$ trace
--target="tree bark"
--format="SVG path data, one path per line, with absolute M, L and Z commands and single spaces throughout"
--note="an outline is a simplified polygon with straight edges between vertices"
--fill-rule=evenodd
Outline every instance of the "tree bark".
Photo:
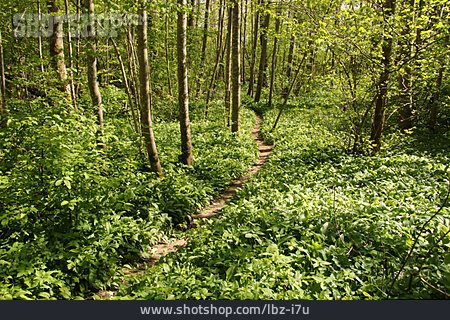
M 81 38 L 80 34 L 77 34 L 75 56 L 76 80 L 77 79 L 75 91 L 77 97 L 78 96 L 80 89 L 80 80 L 79 82 L 80 76 L 80 64 L 81 44 Z M 77 18 L 76 21 L 78 25 L 80 24 L 81 16 L 81 12 L 82 8 L 81 7 L 82 5 L 81 0 L 76 0 L 76 14 Z
M 136 61 L 137 59 L 136 54 L 134 48 L 134 39 L 131 31 L 131 27 L 129 27 L 127 33 L 127 41 L 128 69 L 131 77 L 130 84 L 130 88 L 133 94 L 135 104 L 137 108 L 138 113 L 140 113 L 141 107 L 140 99 L 138 70 Z
M 96 38 L 96 28 L 94 24 L 94 20 L 92 17 L 94 13 L 94 0 L 85 0 L 85 9 L 89 16 L 89 24 L 87 30 L 89 38 L 88 45 L 87 62 L 88 84 L 93 105 L 97 110 L 97 119 L 99 127 L 99 133 L 102 134 L 103 128 L 103 117 L 102 102 L 102 98 L 97 77 Z
M 294 57 L 295 45 L 295 35 L 292 35 L 290 41 L 288 52 L 287 62 L 286 73 L 287 84 L 286 85 L 283 89 L 283 98 L 285 98 L 288 93 L 289 89 L 289 81 L 291 77 L 292 73 L 292 69 Z
M 255 72 L 256 60 L 256 50 L 258 41 L 259 23 L 260 17 L 259 12 L 259 8 L 257 7 L 253 10 L 255 10 L 254 15 L 255 15 L 254 20 L 253 36 L 251 58 L 250 67 L 249 82 L 247 94 L 250 96 L 254 95 L 253 94 L 253 88 L 255 80 L 255 75 L 254 77 Z M 261 4 L 260 3 L 260 0 L 258 0 L 257 5 Z
M 49 39 L 49 43 L 50 55 L 52 63 L 58 75 L 60 82 L 60 91 L 67 93 L 70 97 L 70 89 L 68 83 L 67 69 L 65 64 L 63 30 L 63 25 L 61 16 L 58 14 L 60 10 L 55 0 L 47 0 L 47 5 L 49 14 L 52 15 L 50 19 L 50 23 L 53 28 L 52 31 L 53 31 Z
M 43 74 L 44 71 L 43 59 L 42 40 L 42 36 L 39 28 L 38 33 L 38 49 L 40 64 L 40 69 Z M 41 1 L 39 0 L 37 0 L 38 19 L 39 25 L 40 27 L 41 23 L 42 16 L 41 11 Z
M 436 80 L 436 86 L 431 101 L 430 115 L 429 119 L 428 126 L 431 131 L 434 131 L 436 127 L 437 121 L 437 117 L 439 109 L 439 107 L 438 107 L 441 94 L 442 81 L 443 79 L 444 68 L 443 66 L 439 69 L 438 74 Z
M 399 47 L 399 60 L 403 58 L 406 62 L 404 65 L 404 70 L 399 70 L 397 79 L 400 93 L 399 94 L 399 101 L 401 105 L 399 109 L 399 126 L 401 130 L 411 129 L 413 125 L 413 111 L 412 78 L 411 57 L 413 53 L 413 46 L 406 39 L 410 33 L 410 23 L 414 24 L 415 17 L 413 17 L 412 21 L 409 21 L 409 15 L 406 20 L 401 22 L 404 24 L 401 31 L 401 36 L 398 42 Z M 414 12 L 415 0 L 405 1 L 404 5 Z M 398 61 L 400 65 L 403 61 Z
M 227 126 L 230 126 L 231 97 L 231 82 L 232 62 L 231 64 L 232 58 L 232 49 L 233 29 L 233 22 L 232 18 L 233 14 L 233 10 L 231 6 L 228 9 L 228 29 L 226 41 L 226 46 L 225 69 L 225 118 Z
M 280 25 L 281 21 L 277 16 L 275 27 L 275 35 L 273 49 L 271 66 L 272 64 L 271 70 L 270 89 L 269 94 L 268 105 L 269 109 L 272 105 L 272 101 L 274 89 L 274 83 L 276 70 L 277 62 L 277 52 L 278 34 L 280 29 Z
M 200 59 L 202 68 L 200 74 L 197 78 L 196 84 L 195 97 L 199 97 L 198 96 L 201 91 L 202 87 L 202 81 L 204 77 L 205 71 L 206 68 L 203 67 L 205 64 L 208 35 L 209 24 L 210 6 L 210 0 L 206 0 L 205 5 L 205 12 L 204 19 L 203 32 L 202 39 L 201 54 Z
M 240 121 L 239 116 L 241 100 L 241 68 L 240 61 L 241 63 L 240 50 L 240 24 L 241 16 L 240 9 L 239 0 L 234 0 L 233 4 L 232 23 L 232 89 L 232 116 L 231 118 L 232 122 L 232 126 L 231 131 L 235 133 L 239 133 Z
M 215 87 L 215 82 L 218 72 L 219 65 L 222 54 L 222 50 L 223 46 L 222 44 L 223 40 L 223 33 L 224 21 L 225 9 L 223 6 L 224 0 L 220 0 L 219 17 L 219 21 L 218 26 L 219 30 L 218 35 L 216 41 L 216 46 L 217 44 L 215 63 L 213 71 L 209 85 L 206 97 L 206 102 L 205 117 L 207 117 L 208 111 L 208 107 L 214 87 Z
M 4 56 L 3 52 L 2 35 L 0 30 L 0 95 L 1 93 L 0 102 L 0 127 L 6 127 L 7 123 L 7 116 L 6 93 L 6 82 L 5 77 Z
M 68 47 L 68 51 L 69 73 L 70 77 L 69 88 L 70 92 L 73 106 L 74 110 L 77 111 L 77 104 L 75 88 L 73 77 L 73 53 L 72 40 L 72 36 L 70 30 L 71 29 L 70 22 L 68 22 L 67 41 Z M 68 0 L 65 0 L 65 8 L 66 16 L 69 16 L 69 4 Z
M 261 97 L 262 88 L 265 86 L 266 82 L 267 57 L 267 34 L 269 26 L 270 20 L 270 16 L 267 12 L 264 15 L 261 33 L 260 35 L 261 51 L 260 59 L 259 63 L 258 78 L 257 86 L 255 94 L 255 102 L 259 102 Z
M 194 28 L 195 24 L 195 12 L 196 0 L 190 0 L 190 12 L 188 18 L 188 20 L 187 24 L 189 28 Z
M 141 22 L 138 26 L 138 54 L 139 66 L 140 90 L 141 112 L 141 128 L 150 164 L 152 171 L 161 176 L 162 174 L 162 170 L 157 150 L 153 129 L 151 109 L 152 105 L 149 76 L 148 47 L 147 31 L 148 27 L 147 20 L 147 13 L 145 9 L 145 4 L 146 0 L 140 0 L 138 4 L 139 6 L 139 14 L 141 18 Z
M 241 24 L 243 31 L 242 29 L 241 38 L 241 47 L 242 45 L 241 52 L 242 59 L 241 66 L 241 80 L 242 84 L 244 84 L 246 80 L 245 73 L 245 58 L 246 42 L 247 26 L 248 6 L 248 0 L 245 0 L 245 4 L 244 1 L 241 1 L 242 5 L 241 14 L 243 17 L 241 18 L 242 22 Z M 245 7 L 245 12 L 244 10 Z
M 303 56 L 302 60 L 297 68 L 293 79 L 284 97 L 284 101 L 279 110 L 278 114 L 274 123 L 270 131 L 271 132 L 272 132 L 276 129 L 277 125 L 286 106 L 288 102 L 289 98 L 301 69 L 306 56 Z
M 206 51 L 208 35 L 209 22 L 210 6 L 210 0 L 206 0 L 205 5 L 204 27 L 203 34 L 202 44 L 201 55 L 201 64 L 202 66 L 204 62 L 206 57 Z
M 171 97 L 173 96 L 172 85 L 170 74 L 171 74 L 170 70 L 170 66 L 169 47 L 169 43 L 168 39 L 169 35 L 169 14 L 170 13 L 166 12 L 165 23 L 165 51 L 166 63 L 167 77 L 169 94 Z M 166 7 L 168 4 L 168 0 L 166 0 Z
M 189 101 L 188 80 L 187 57 L 187 36 L 186 38 L 187 27 L 186 4 L 187 6 L 186 0 L 177 0 L 178 5 L 177 38 L 178 75 L 178 93 L 179 115 L 181 138 L 181 162 L 189 166 L 193 164 L 193 160 L 189 112 Z
M 135 112 L 133 100 L 133 96 L 129 83 L 123 60 L 118 47 L 114 39 L 110 39 L 114 47 L 118 59 L 125 88 L 125 91 L 127 95 L 129 107 L 132 115 L 132 117 L 134 128 L 136 133 L 140 133 L 137 118 Z
M 387 99 L 389 75 L 390 73 L 390 67 L 392 48 L 392 37 L 388 35 L 389 31 L 387 26 L 385 26 L 382 47 L 382 68 L 380 77 L 377 86 L 377 91 L 375 101 L 375 108 L 370 139 L 372 146 L 372 154 L 376 154 L 381 148 L 381 141 L 385 123 L 385 111 Z M 389 20 L 394 13 L 395 4 L 395 0 L 385 0 L 383 6 L 384 16 L 385 14 L 385 20 Z

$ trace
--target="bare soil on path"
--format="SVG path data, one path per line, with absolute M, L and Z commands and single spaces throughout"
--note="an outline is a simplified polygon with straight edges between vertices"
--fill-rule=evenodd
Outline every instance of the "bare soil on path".
M 258 147 L 258 158 L 254 164 L 249 169 L 246 174 L 232 181 L 219 196 L 209 206 L 191 216 L 194 221 L 190 224 L 195 226 L 201 219 L 211 218 L 219 214 L 222 209 L 234 198 L 237 193 L 255 174 L 259 172 L 268 159 L 272 152 L 274 146 L 265 143 L 261 135 L 261 130 L 263 119 L 262 115 L 256 114 L 256 122 L 255 126 L 252 130 L 252 136 Z M 188 242 L 188 237 L 178 238 L 169 239 L 166 243 L 161 243 L 149 248 L 149 256 L 146 261 L 131 269 L 123 269 L 124 275 L 136 275 L 143 274 L 146 269 L 154 265 L 160 258 L 178 250 L 178 249 L 186 246 Z M 110 291 L 99 291 L 97 296 L 104 299 L 112 298 L 116 292 Z

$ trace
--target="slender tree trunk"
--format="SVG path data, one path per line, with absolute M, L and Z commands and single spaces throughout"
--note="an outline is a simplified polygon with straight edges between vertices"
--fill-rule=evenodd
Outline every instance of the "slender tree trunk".
M 136 56 L 134 49 L 134 40 L 131 32 L 131 28 L 129 28 L 127 34 L 127 41 L 128 67 L 130 75 L 131 75 L 130 88 L 133 94 L 135 103 L 139 114 L 141 109 L 140 99 L 139 84 L 138 86 L 139 80 L 138 73 L 137 69 Z
M 280 28 L 280 24 L 281 22 L 279 18 L 277 17 L 275 25 L 275 35 L 273 49 L 272 56 L 272 60 L 271 65 L 272 63 L 271 72 L 270 87 L 268 103 L 269 109 L 272 105 L 272 101 L 274 89 L 274 83 L 276 70 L 277 62 L 277 51 L 278 35 Z
M 200 74 L 201 75 L 197 77 L 195 95 L 196 98 L 199 94 L 201 90 L 203 77 L 204 77 L 205 71 L 206 68 L 204 68 L 205 64 L 208 35 L 209 26 L 210 4 L 210 0 L 206 0 L 205 5 L 205 11 L 204 20 L 203 33 L 200 59 L 202 68 Z
M 397 79 L 400 92 L 399 97 L 400 103 L 401 105 L 399 111 L 399 127 L 403 130 L 411 129 L 413 125 L 412 121 L 413 115 L 412 109 L 413 111 L 412 78 L 411 57 L 413 53 L 413 46 L 411 45 L 405 40 L 411 32 L 409 25 L 410 21 L 403 21 L 404 25 L 401 31 L 401 36 L 399 42 L 400 49 L 399 50 L 399 57 L 406 60 L 403 70 L 399 70 L 398 78 Z M 414 12 L 415 0 L 410 0 L 403 3 L 406 6 Z M 413 17 L 412 25 L 414 24 L 415 17 Z
M 375 100 L 375 108 L 370 139 L 373 147 L 372 153 L 375 154 L 381 149 L 381 140 L 384 129 L 385 121 L 385 111 L 387 99 L 389 75 L 390 73 L 390 64 L 392 49 L 392 37 L 388 35 L 389 31 L 386 25 L 385 30 L 385 35 L 383 36 L 382 53 L 382 64 L 383 68 L 377 85 L 377 92 Z M 386 15 L 385 20 L 389 20 L 394 13 L 395 4 L 395 0 L 385 0 L 383 6 Z
M 247 26 L 248 6 L 248 0 L 245 0 L 245 4 L 243 0 L 241 0 L 242 5 L 241 14 L 242 15 L 243 14 L 242 22 L 242 26 L 241 43 L 242 48 L 241 49 L 242 54 L 241 71 L 241 82 L 244 84 L 246 80 L 245 77 L 245 56 L 246 42 Z
M 260 18 L 259 9 L 256 5 L 256 8 L 254 8 L 254 22 L 253 33 L 252 50 L 251 55 L 252 53 L 251 60 L 249 74 L 249 79 L 248 90 L 247 94 L 250 96 L 253 96 L 253 88 L 255 80 L 255 76 L 256 56 L 256 52 L 258 40 L 259 28 L 259 22 Z M 259 5 L 261 1 L 259 0 L 258 0 L 257 5 Z
M 170 96 L 173 96 L 172 85 L 170 74 L 171 74 L 170 70 L 170 66 L 169 47 L 169 43 L 168 39 L 169 35 L 169 14 L 170 13 L 166 12 L 165 23 L 165 49 L 166 63 L 167 77 L 169 93 Z M 168 4 L 168 0 L 166 0 L 166 7 Z
M 59 14 L 59 8 L 55 0 L 47 0 L 48 12 L 52 15 L 50 23 L 53 27 L 53 31 L 51 35 L 49 40 L 50 48 L 50 55 L 52 59 L 52 62 L 60 80 L 61 84 L 60 88 L 62 92 L 66 92 L 70 97 L 70 90 L 67 79 L 68 80 L 66 67 L 64 59 L 64 50 L 63 29 L 63 25 L 61 16 Z
M 279 109 L 279 111 L 275 121 L 270 131 L 271 132 L 273 132 L 275 130 L 283 112 L 288 102 L 289 97 L 292 91 L 298 76 L 302 67 L 305 56 L 304 56 L 296 71 L 295 75 L 285 95 L 283 104 L 281 106 Z
M 68 47 L 68 53 L 69 73 L 70 81 L 69 86 L 70 94 L 71 92 L 72 103 L 75 111 L 77 111 L 77 102 L 75 88 L 73 77 L 73 53 L 72 40 L 72 36 L 70 30 L 71 28 L 70 21 L 68 21 L 67 41 Z M 68 0 L 65 0 L 65 8 L 66 16 L 69 16 L 69 4 Z
M 231 110 L 232 116 L 231 115 L 232 124 L 231 131 L 237 133 L 239 132 L 240 122 L 239 115 L 240 111 L 241 99 L 241 74 L 240 65 L 241 61 L 240 52 L 240 27 L 241 15 L 239 1 L 241 0 L 234 0 L 233 5 L 232 22 L 232 106 Z
M 430 114 L 428 122 L 428 126 L 431 131 L 435 131 L 437 123 L 437 118 L 439 110 L 439 102 L 441 95 L 443 77 L 444 73 L 445 63 L 442 58 L 441 62 L 441 66 L 439 69 L 438 74 L 436 80 L 436 84 L 434 92 L 430 102 Z M 443 41 L 444 47 L 447 47 L 449 42 L 449 36 L 447 35 Z
M 269 26 L 270 20 L 270 14 L 266 13 L 264 15 L 261 33 L 260 35 L 261 51 L 259 67 L 258 74 L 258 79 L 257 86 L 255 94 L 255 102 L 259 102 L 261 97 L 262 88 L 265 86 L 266 80 L 267 58 L 267 34 Z
M 6 127 L 7 123 L 7 117 L 8 111 L 7 113 L 6 96 L 6 84 L 5 75 L 4 56 L 3 52 L 2 35 L 0 30 L 0 95 L 1 93 L 0 102 L 0 127 Z
M 139 70 L 140 83 L 141 119 L 141 130 L 143 135 L 146 148 L 149 159 L 149 162 L 153 172 L 154 172 L 161 176 L 162 174 L 162 170 L 157 150 L 153 129 L 152 116 L 151 112 L 152 106 L 151 94 L 150 90 L 148 52 L 148 46 L 147 31 L 148 27 L 147 20 L 148 20 L 147 13 L 145 9 L 145 4 L 146 0 L 139 0 L 139 14 L 141 18 L 141 22 L 138 26 L 138 48 Z
M 42 38 L 40 30 L 40 27 L 38 30 L 38 48 L 40 64 L 40 69 L 42 73 L 46 70 L 44 70 L 43 59 L 42 39 Z M 37 0 L 38 18 L 39 27 L 41 24 L 42 15 L 41 10 L 41 1 L 39 0 Z
M 188 21 L 187 24 L 189 28 L 194 28 L 195 24 L 195 14 L 196 0 L 190 0 L 190 12 L 188 17 Z
M 226 45 L 225 70 L 225 117 L 227 126 L 230 126 L 231 98 L 231 88 L 232 56 L 232 42 L 234 37 L 233 30 L 233 8 L 230 6 L 228 9 L 228 29 L 226 41 Z
M 120 67 L 123 81 L 128 100 L 129 107 L 132 115 L 133 123 L 136 134 L 140 132 L 134 106 L 133 100 L 133 96 L 129 83 L 123 60 L 118 47 L 116 43 L 112 38 L 111 40 L 113 45 L 116 52 Z
M 181 137 L 181 162 L 189 166 L 193 164 L 193 160 L 189 112 L 189 101 L 188 80 L 187 57 L 187 19 L 185 10 L 187 5 L 186 0 L 176 0 L 179 6 L 177 26 L 177 46 L 178 68 L 178 92 L 179 114 Z
M 290 41 L 288 52 L 287 63 L 286 73 L 286 77 L 287 83 L 283 90 L 283 97 L 287 97 L 286 96 L 289 90 L 289 81 L 291 77 L 294 57 L 295 45 L 295 35 L 292 35 Z
M 205 5 L 204 27 L 203 34 L 202 44 L 201 53 L 201 60 L 202 66 L 204 62 L 206 57 L 206 52 L 208 36 L 209 23 L 210 7 L 210 0 L 206 0 Z
M 214 87 L 215 87 L 215 82 L 217 75 L 221 56 L 222 52 L 223 32 L 224 19 L 225 11 L 223 6 L 224 0 L 220 0 L 219 17 L 219 24 L 218 22 L 219 30 L 216 42 L 217 47 L 216 52 L 216 56 L 215 63 L 212 75 L 208 89 L 206 97 L 206 101 L 205 118 L 208 112 L 208 107 Z
M 225 3 L 224 5 L 225 0 L 218 0 L 220 1 L 219 3 L 218 22 L 218 32 L 216 40 L 216 49 L 217 47 L 216 53 L 218 52 L 220 55 L 222 45 L 223 31 L 224 22 L 225 8 Z
M 79 93 L 80 87 L 80 63 L 81 43 L 81 36 L 78 31 L 78 33 L 76 36 L 76 54 L 75 58 L 76 78 L 77 79 L 75 91 L 77 98 Z M 77 21 L 77 25 L 80 25 L 80 21 L 81 17 L 80 13 L 81 11 L 81 0 L 76 0 L 76 9 Z
M 96 31 L 95 20 L 93 19 L 94 11 L 94 0 L 85 0 L 85 9 L 89 16 L 89 25 L 87 29 L 89 36 L 88 50 L 87 57 L 87 62 L 88 84 L 93 105 L 97 110 L 97 119 L 99 127 L 99 134 L 101 135 L 103 131 L 103 121 L 102 98 L 101 93 L 99 87 L 97 70 L 96 45 Z
M 438 74 L 436 80 L 436 85 L 435 90 L 432 97 L 430 107 L 431 105 L 430 112 L 430 116 L 428 124 L 430 130 L 434 131 L 437 123 L 437 117 L 439 109 L 439 99 L 440 101 L 442 83 L 444 70 L 444 65 L 443 63 L 438 72 Z

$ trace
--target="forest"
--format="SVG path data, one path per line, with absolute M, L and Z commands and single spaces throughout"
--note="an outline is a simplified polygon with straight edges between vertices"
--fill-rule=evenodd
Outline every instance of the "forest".
M 448 0 L 5 0 L 0 1 L 0 300 L 141 300 L 299 300 L 450 299 L 450 31 Z

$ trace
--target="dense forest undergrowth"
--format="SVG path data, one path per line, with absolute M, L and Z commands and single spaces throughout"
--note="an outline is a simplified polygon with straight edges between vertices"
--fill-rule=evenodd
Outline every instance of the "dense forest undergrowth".
M 51 106 L 39 101 L 39 109 L 30 104 L 27 116 L 11 114 L 9 128 L 0 133 L 1 149 L 10 151 L 2 155 L 0 189 L 0 207 L 2 226 L 0 253 L 0 270 L 3 280 L 0 284 L 0 295 L 4 298 L 77 298 L 104 285 L 122 264 L 136 261 L 149 245 L 155 244 L 171 235 L 173 226 L 185 222 L 187 217 L 206 205 L 232 180 L 244 173 L 256 158 L 257 148 L 250 134 L 255 121 L 253 111 L 247 110 L 243 113 L 243 134 L 238 138 L 223 125 L 223 109 L 212 109 L 208 122 L 203 120 L 200 109 L 196 118 L 195 107 L 192 113 L 193 144 L 196 148 L 194 168 L 185 166 L 178 162 L 178 124 L 168 120 L 156 122 L 155 131 L 163 148 L 160 157 L 165 169 L 164 178 L 158 179 L 147 167 L 144 157 L 139 154 L 139 142 L 127 117 L 114 114 L 114 108 L 124 106 L 113 99 L 122 101 L 113 94 L 106 110 L 111 110 L 110 124 L 106 126 L 103 138 L 108 146 L 106 150 L 97 148 L 95 119 L 74 114 L 67 116 L 65 109 L 54 101 Z
M 275 134 L 266 133 L 266 138 L 276 141 L 274 152 L 258 176 L 245 186 L 233 203 L 225 208 L 217 219 L 210 220 L 199 229 L 189 231 L 190 242 L 187 247 L 161 259 L 157 265 L 142 275 L 126 279 L 127 284 L 120 287 L 120 298 L 147 299 L 375 299 L 398 298 L 443 298 L 441 294 L 429 287 L 426 283 L 445 290 L 450 289 L 448 220 L 450 211 L 448 202 L 439 215 L 432 220 L 420 235 L 418 242 L 405 268 L 401 270 L 401 265 L 411 247 L 421 225 L 435 213 L 443 203 L 448 189 L 447 185 L 450 144 L 449 136 L 442 137 L 418 135 L 396 136 L 377 158 L 346 154 L 340 120 L 332 116 L 336 109 L 291 109 Z M 395 274 L 401 271 L 400 277 L 392 286 Z M 272 119 L 275 113 L 271 112 L 265 118 Z M 270 129 L 268 120 L 265 128 Z
M 449 3 L 444 0 L 119 0 L 1 0 L 0 5 L 0 299 L 100 299 L 99 291 L 114 292 L 115 299 L 427 299 L 450 298 L 450 114 Z M 230 182 L 247 174 L 258 159 L 258 143 L 254 141 L 255 113 L 264 117 L 261 135 L 274 153 L 215 218 L 200 220 L 194 216 L 223 194 Z M 187 246 L 151 263 L 151 248 L 169 243 L 173 239 L 187 239 Z M 131 272 L 146 263 L 150 266 L 141 272 Z

